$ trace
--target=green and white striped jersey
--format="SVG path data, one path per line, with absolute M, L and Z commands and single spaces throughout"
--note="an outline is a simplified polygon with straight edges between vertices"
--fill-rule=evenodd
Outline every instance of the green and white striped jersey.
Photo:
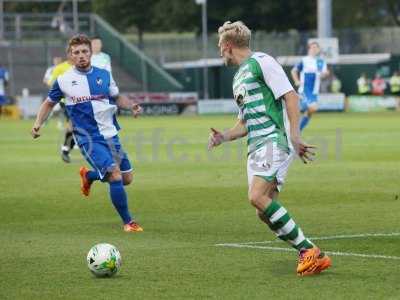
M 251 55 L 248 59 L 241 64 L 233 79 L 233 92 L 235 100 L 239 108 L 239 113 L 238 118 L 245 121 L 248 133 L 247 137 L 248 153 L 251 153 L 266 143 L 268 139 L 273 139 L 284 150 L 289 152 L 291 148 L 290 144 L 289 125 L 284 101 L 280 98 L 289 91 L 294 90 L 283 69 L 275 59 L 265 53 L 257 52 Z

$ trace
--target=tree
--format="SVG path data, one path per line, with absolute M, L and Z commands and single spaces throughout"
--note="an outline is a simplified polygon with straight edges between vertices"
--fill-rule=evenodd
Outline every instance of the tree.
M 334 27 L 339 28 L 369 27 L 380 26 L 391 26 L 395 25 L 400 26 L 400 2 L 397 0 L 354 0 L 350 1 L 333 1 L 333 19 Z
M 224 0 L 212 1 L 208 0 L 208 27 L 210 32 L 215 32 L 225 21 L 230 20 L 232 21 L 241 20 L 247 24 L 252 30 L 280 31 L 292 28 L 303 30 L 312 29 L 316 27 L 316 0 L 305 0 L 301 1 L 291 0 L 284 1 L 268 0 L 255 0 L 251 1 L 243 0 Z M 169 30 L 172 31 L 192 31 L 201 32 L 201 7 L 195 3 L 195 0 L 159 0 L 155 6 L 155 23 L 161 31 Z
M 287 0 L 283 1 L 271 0 L 208 0 L 208 24 L 209 32 L 215 32 L 224 21 L 229 20 L 233 21 L 241 20 L 253 30 L 274 31 L 286 31 L 290 29 L 303 30 L 315 30 L 317 26 L 317 0 Z M 180 32 L 189 31 L 201 32 L 201 7 L 192 0 L 122 0 L 115 1 L 103 0 L 96 0 L 91 3 L 95 11 L 104 17 L 120 30 L 125 32 L 130 28 L 135 27 L 138 31 L 140 43 L 144 32 L 158 31 L 159 32 L 176 31 Z M 342 28 L 366 26 L 387 26 L 400 25 L 400 0 L 336 0 L 332 1 L 333 9 L 333 22 L 334 28 Z
M 267 0 L 246 1 L 246 0 L 226 0 L 222 1 L 210 1 L 209 8 L 209 24 L 211 28 L 218 28 L 224 21 L 229 20 L 234 21 L 241 20 L 253 30 L 276 31 L 285 31 L 293 28 L 301 30 L 313 29 L 316 25 L 316 4 L 315 0 L 305 0 L 301 1 L 289 0 L 285 1 Z
M 197 31 L 201 30 L 201 13 L 200 7 L 196 4 L 194 0 L 159 0 L 154 7 L 154 24 L 158 31 L 175 31 L 182 32 Z
M 400 2 L 397 0 L 386 0 L 386 4 L 388 9 L 388 11 L 392 18 L 394 22 L 397 26 L 400 26 Z
M 116 1 L 102 0 L 97 0 L 92 3 L 94 12 L 98 13 L 104 17 L 118 29 L 123 32 L 125 32 L 130 28 L 135 27 L 138 33 L 139 47 L 142 48 L 143 44 L 143 35 L 145 31 L 150 31 L 154 29 L 155 22 L 154 21 L 156 17 L 154 8 L 159 0 L 120 0 Z

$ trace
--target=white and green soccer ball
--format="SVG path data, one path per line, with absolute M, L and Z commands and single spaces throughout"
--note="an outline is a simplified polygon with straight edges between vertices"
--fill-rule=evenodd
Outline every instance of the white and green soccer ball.
M 121 257 L 120 253 L 116 247 L 110 244 L 105 243 L 101 243 L 92 247 L 89 252 L 87 256 L 87 262 L 89 270 L 97 277 L 111 277 L 117 273 L 121 266 Z

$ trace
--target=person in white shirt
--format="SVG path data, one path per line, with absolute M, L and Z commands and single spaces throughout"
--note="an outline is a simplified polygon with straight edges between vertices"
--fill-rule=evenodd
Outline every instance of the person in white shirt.
M 112 70 L 111 65 L 111 59 L 109 55 L 103 52 L 102 51 L 102 41 L 100 37 L 96 36 L 91 39 L 91 45 L 93 53 L 91 59 L 91 65 L 108 71 L 111 73 Z

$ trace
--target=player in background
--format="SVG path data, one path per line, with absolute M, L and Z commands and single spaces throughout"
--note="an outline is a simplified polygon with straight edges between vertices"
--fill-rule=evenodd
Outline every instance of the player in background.
M 99 68 L 105 69 L 111 73 L 112 72 L 111 63 L 111 59 L 109 55 L 103 52 L 102 51 L 102 40 L 97 36 L 96 36 L 91 39 L 92 44 L 92 48 L 93 54 L 91 60 L 91 64 Z
M 390 91 L 392 95 L 396 97 L 397 101 L 397 109 L 399 112 L 400 108 L 400 73 L 399 71 L 395 71 L 391 77 L 389 82 L 390 86 Z
M 300 123 L 300 130 L 302 131 L 307 125 L 313 114 L 317 111 L 318 107 L 317 104 L 321 78 L 327 77 L 329 74 L 325 60 L 320 57 L 320 48 L 318 42 L 310 42 L 308 45 L 308 56 L 303 57 L 299 63 L 290 71 L 295 85 L 299 87 L 298 90 L 301 98 L 300 109 L 303 114 Z
M 128 209 L 127 195 L 124 186 L 130 184 L 133 178 L 131 164 L 119 141 L 118 134 L 119 128 L 115 113 L 118 107 L 131 110 L 135 118 L 141 111 L 141 107 L 137 104 L 132 102 L 126 97 L 119 94 L 119 90 L 109 71 L 91 66 L 90 60 L 91 56 L 91 41 L 84 35 L 76 35 L 68 43 L 68 53 L 73 66 L 55 80 L 46 100 L 42 103 L 31 131 L 33 138 L 39 137 L 41 127 L 53 108 L 61 99 L 65 98 L 66 108 L 71 119 L 74 135 L 81 151 L 93 170 L 89 170 L 85 167 L 81 167 L 79 171 L 81 179 L 81 191 L 85 196 L 89 196 L 91 185 L 96 181 L 108 182 L 111 201 L 122 219 L 124 231 L 129 232 L 138 232 L 143 231 L 142 227 L 134 221 Z
M 70 152 L 73 148 L 75 144 L 75 139 L 74 141 L 72 127 L 65 105 L 64 98 L 59 103 L 65 118 L 65 125 L 64 141 L 61 147 L 61 157 L 64 162 L 69 163 L 71 162 L 70 156 Z M 72 68 L 73 63 L 71 61 L 69 57 L 66 60 L 61 62 L 54 67 L 46 84 L 50 87 L 52 87 L 57 78 Z M 61 120 L 61 129 L 63 125 L 63 120 Z M 68 56 L 68 52 L 67 55 Z
M 385 92 L 386 86 L 387 88 L 385 80 L 380 74 L 381 73 L 376 73 L 374 78 L 371 82 L 372 88 L 372 95 L 379 96 L 383 96 Z
M 290 83 L 282 67 L 270 56 L 261 52 L 252 52 L 249 47 L 250 43 L 251 31 L 240 21 L 232 23 L 227 21 L 218 29 L 220 54 L 225 64 L 239 66 L 233 80 L 233 90 L 234 98 L 239 108 L 238 120 L 233 127 L 223 132 L 211 128 L 208 146 L 210 150 L 224 142 L 232 141 L 247 136 L 248 152 L 247 170 L 249 187 L 248 194 L 249 201 L 255 208 L 259 217 L 277 236 L 299 251 L 299 259 L 297 269 L 297 275 L 307 275 L 316 274 L 329 267 L 331 263 L 330 258 L 326 255 L 308 239 L 283 206 L 278 201 L 279 194 L 289 167 L 296 152 L 305 163 L 312 159 L 312 146 L 308 145 L 301 140 L 299 126 L 299 110 L 298 106 L 299 98 Z
M 7 103 L 6 91 L 6 87 L 9 81 L 9 74 L 6 68 L 0 66 L 0 117 L 2 114 L 2 106 Z
M 55 56 L 52 61 L 54 63 L 51 66 L 46 69 L 43 79 L 43 83 L 47 86 L 48 86 L 48 82 L 49 82 L 53 71 L 55 67 L 61 63 L 63 59 L 61 58 L 63 57 Z

